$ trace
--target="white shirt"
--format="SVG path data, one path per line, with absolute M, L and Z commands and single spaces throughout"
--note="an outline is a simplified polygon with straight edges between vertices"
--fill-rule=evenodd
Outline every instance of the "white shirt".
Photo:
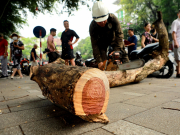
M 179 44 L 180 47 L 180 18 L 179 18 L 175 20 L 174 20 L 171 27 L 171 31 L 172 33 L 175 32 L 176 34 L 177 41 Z M 174 45 L 174 42 L 173 43 Z

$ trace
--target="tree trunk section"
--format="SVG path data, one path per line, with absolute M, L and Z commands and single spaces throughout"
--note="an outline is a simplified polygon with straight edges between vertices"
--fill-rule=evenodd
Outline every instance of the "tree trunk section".
M 70 112 L 80 117 L 85 120 L 92 122 L 98 122 L 105 123 L 109 122 L 108 119 L 104 113 L 105 113 L 107 108 L 109 97 L 109 84 L 108 80 L 106 76 L 103 72 L 98 69 L 74 66 L 68 66 L 61 64 L 60 59 L 59 60 L 49 64 L 41 67 L 33 67 L 31 70 L 32 73 L 30 78 L 36 82 L 37 82 L 42 91 L 42 94 L 47 97 L 50 101 L 61 106 Z

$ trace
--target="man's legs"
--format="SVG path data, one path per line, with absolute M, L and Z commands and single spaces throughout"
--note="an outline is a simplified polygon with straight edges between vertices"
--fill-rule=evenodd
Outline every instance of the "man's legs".
M 177 72 L 177 77 L 180 77 L 180 51 L 179 53 L 180 48 L 174 48 L 173 52 L 174 50 L 174 56 L 177 64 L 176 68 Z
M 0 56 L 2 68 L 2 75 L 4 76 L 8 76 L 7 67 L 7 56 L 5 59 L 4 56 Z
M 176 60 L 177 66 L 176 65 L 177 75 L 180 75 L 180 61 L 178 60 Z
M 74 66 L 75 66 L 75 64 L 74 59 L 70 59 L 71 65 Z

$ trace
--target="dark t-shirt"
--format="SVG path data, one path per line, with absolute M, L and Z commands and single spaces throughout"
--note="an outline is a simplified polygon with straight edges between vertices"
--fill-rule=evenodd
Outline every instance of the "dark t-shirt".
M 134 50 L 136 50 L 137 46 L 137 38 L 134 34 L 133 36 L 128 38 L 128 41 L 132 43 L 134 43 L 136 44 L 132 46 L 128 46 L 128 55 L 130 55 L 130 53 Z
M 31 53 L 32 53 L 33 52 L 34 52 L 34 55 L 36 61 L 37 57 L 36 53 L 35 48 L 32 48 Z M 30 55 L 30 61 L 34 61 L 33 60 L 32 54 Z
M 74 30 L 69 29 L 69 30 L 65 32 L 66 31 L 63 32 L 61 36 L 62 44 L 62 50 L 65 51 L 63 50 L 67 51 L 73 49 L 72 46 L 69 45 L 68 42 L 73 40 L 74 35 L 76 38 L 80 38 L 79 37 Z

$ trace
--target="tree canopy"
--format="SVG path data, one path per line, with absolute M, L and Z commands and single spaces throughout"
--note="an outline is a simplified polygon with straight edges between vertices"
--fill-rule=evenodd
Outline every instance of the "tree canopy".
M 70 16 L 70 13 L 71 15 L 73 11 L 78 10 L 79 6 L 84 5 L 86 5 L 89 9 L 89 6 L 87 0 L 2 0 L 0 6 L 0 33 L 3 33 L 7 39 L 9 35 L 14 32 L 17 32 L 17 28 L 22 28 L 27 22 L 27 13 L 29 12 L 33 14 L 35 16 L 41 13 L 45 14 L 46 13 L 50 13 L 54 10 L 58 13 L 56 14 L 61 14 L 64 12 L 68 12 Z M 64 5 L 63 6 L 63 10 L 62 8 L 59 12 L 58 8 L 58 4 Z M 95 0 L 91 0 L 93 1 Z
M 180 1 L 178 0 L 118 0 L 113 4 L 117 4 L 122 6 L 122 8 L 118 11 L 122 10 L 126 13 L 124 13 L 124 18 L 122 21 L 126 24 L 130 22 L 131 23 L 128 27 L 133 27 L 137 33 L 142 33 L 144 26 L 145 22 L 154 22 L 157 18 L 157 14 L 156 16 L 157 11 L 161 11 L 163 15 L 163 19 L 166 26 L 167 30 L 169 30 L 172 23 L 177 17 L 177 13 L 180 7 Z M 127 25 L 126 26 L 123 27 L 127 27 Z

